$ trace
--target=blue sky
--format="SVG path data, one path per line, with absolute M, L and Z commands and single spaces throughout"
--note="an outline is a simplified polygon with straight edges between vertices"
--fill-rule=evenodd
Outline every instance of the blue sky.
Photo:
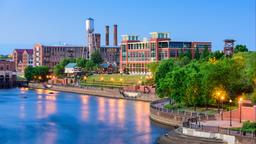
M 53 44 L 66 43 L 76 45 L 82 45 L 86 44 L 85 33 L 85 19 L 92 16 L 95 20 L 95 26 L 96 32 L 102 33 L 102 44 L 104 44 L 104 29 L 105 25 L 110 25 L 111 34 L 112 34 L 112 24 L 118 24 L 119 32 L 119 43 L 121 39 L 120 35 L 127 34 L 137 34 L 142 37 L 148 37 L 150 32 L 156 31 L 165 32 L 170 32 L 170 35 L 173 40 L 198 41 L 209 41 L 213 42 L 213 50 L 218 50 L 223 48 L 223 39 L 230 38 L 237 40 L 236 44 L 246 44 L 250 50 L 256 50 L 256 0 L 0 0 L 0 54 L 8 54 L 15 48 L 32 48 L 35 43 L 40 42 L 44 44 Z M 111 44 L 113 35 L 110 34 Z

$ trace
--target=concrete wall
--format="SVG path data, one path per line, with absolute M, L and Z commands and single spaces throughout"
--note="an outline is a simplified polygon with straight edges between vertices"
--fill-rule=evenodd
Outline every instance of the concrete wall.
M 229 144 L 254 144 L 256 143 L 256 139 L 254 138 L 242 137 L 229 135 L 217 133 L 204 132 L 193 130 L 195 129 L 184 128 L 183 126 L 182 131 L 182 133 L 186 135 L 200 137 L 209 138 L 213 138 L 222 139 L 223 141 L 228 143 Z

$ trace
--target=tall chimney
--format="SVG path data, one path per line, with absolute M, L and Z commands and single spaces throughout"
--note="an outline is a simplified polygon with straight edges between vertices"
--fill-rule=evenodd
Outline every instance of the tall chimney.
M 109 26 L 107 24 L 105 27 L 105 45 L 108 46 L 109 46 Z
M 114 46 L 115 46 L 119 45 L 117 43 L 117 25 L 115 23 L 114 28 Z

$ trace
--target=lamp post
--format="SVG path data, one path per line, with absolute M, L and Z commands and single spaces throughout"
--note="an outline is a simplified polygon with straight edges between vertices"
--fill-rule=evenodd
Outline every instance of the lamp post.
M 240 109 L 239 107 L 240 111 L 240 117 L 239 121 L 241 124 L 242 120 L 242 104 L 243 98 L 241 96 L 239 99 L 239 105 Z
M 121 87 L 123 87 L 123 79 L 121 78 L 120 77 Z
M 218 104 L 218 113 L 220 113 L 220 92 L 217 92 L 217 96 Z
M 101 90 L 103 90 L 103 85 L 104 77 L 102 77 L 100 78 L 101 82 Z
M 222 96 L 221 99 L 222 109 L 221 116 L 221 120 L 223 120 L 223 110 L 224 112 L 223 106 L 224 96 Z
M 114 82 L 114 78 L 112 76 L 111 79 L 110 79 L 112 83 L 112 87 L 113 89 Z
M 230 98 L 229 102 L 229 106 L 230 116 L 230 127 L 232 127 L 232 115 L 231 106 L 232 100 Z

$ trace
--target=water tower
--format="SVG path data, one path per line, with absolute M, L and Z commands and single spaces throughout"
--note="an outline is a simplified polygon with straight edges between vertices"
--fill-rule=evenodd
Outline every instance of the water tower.
M 95 51 L 94 40 L 94 32 L 93 34 L 94 30 L 94 19 L 90 18 L 89 17 L 86 21 L 86 28 L 87 36 L 88 42 L 87 40 L 88 45 L 87 45 L 89 50 L 88 56 L 89 58 L 91 54 Z

